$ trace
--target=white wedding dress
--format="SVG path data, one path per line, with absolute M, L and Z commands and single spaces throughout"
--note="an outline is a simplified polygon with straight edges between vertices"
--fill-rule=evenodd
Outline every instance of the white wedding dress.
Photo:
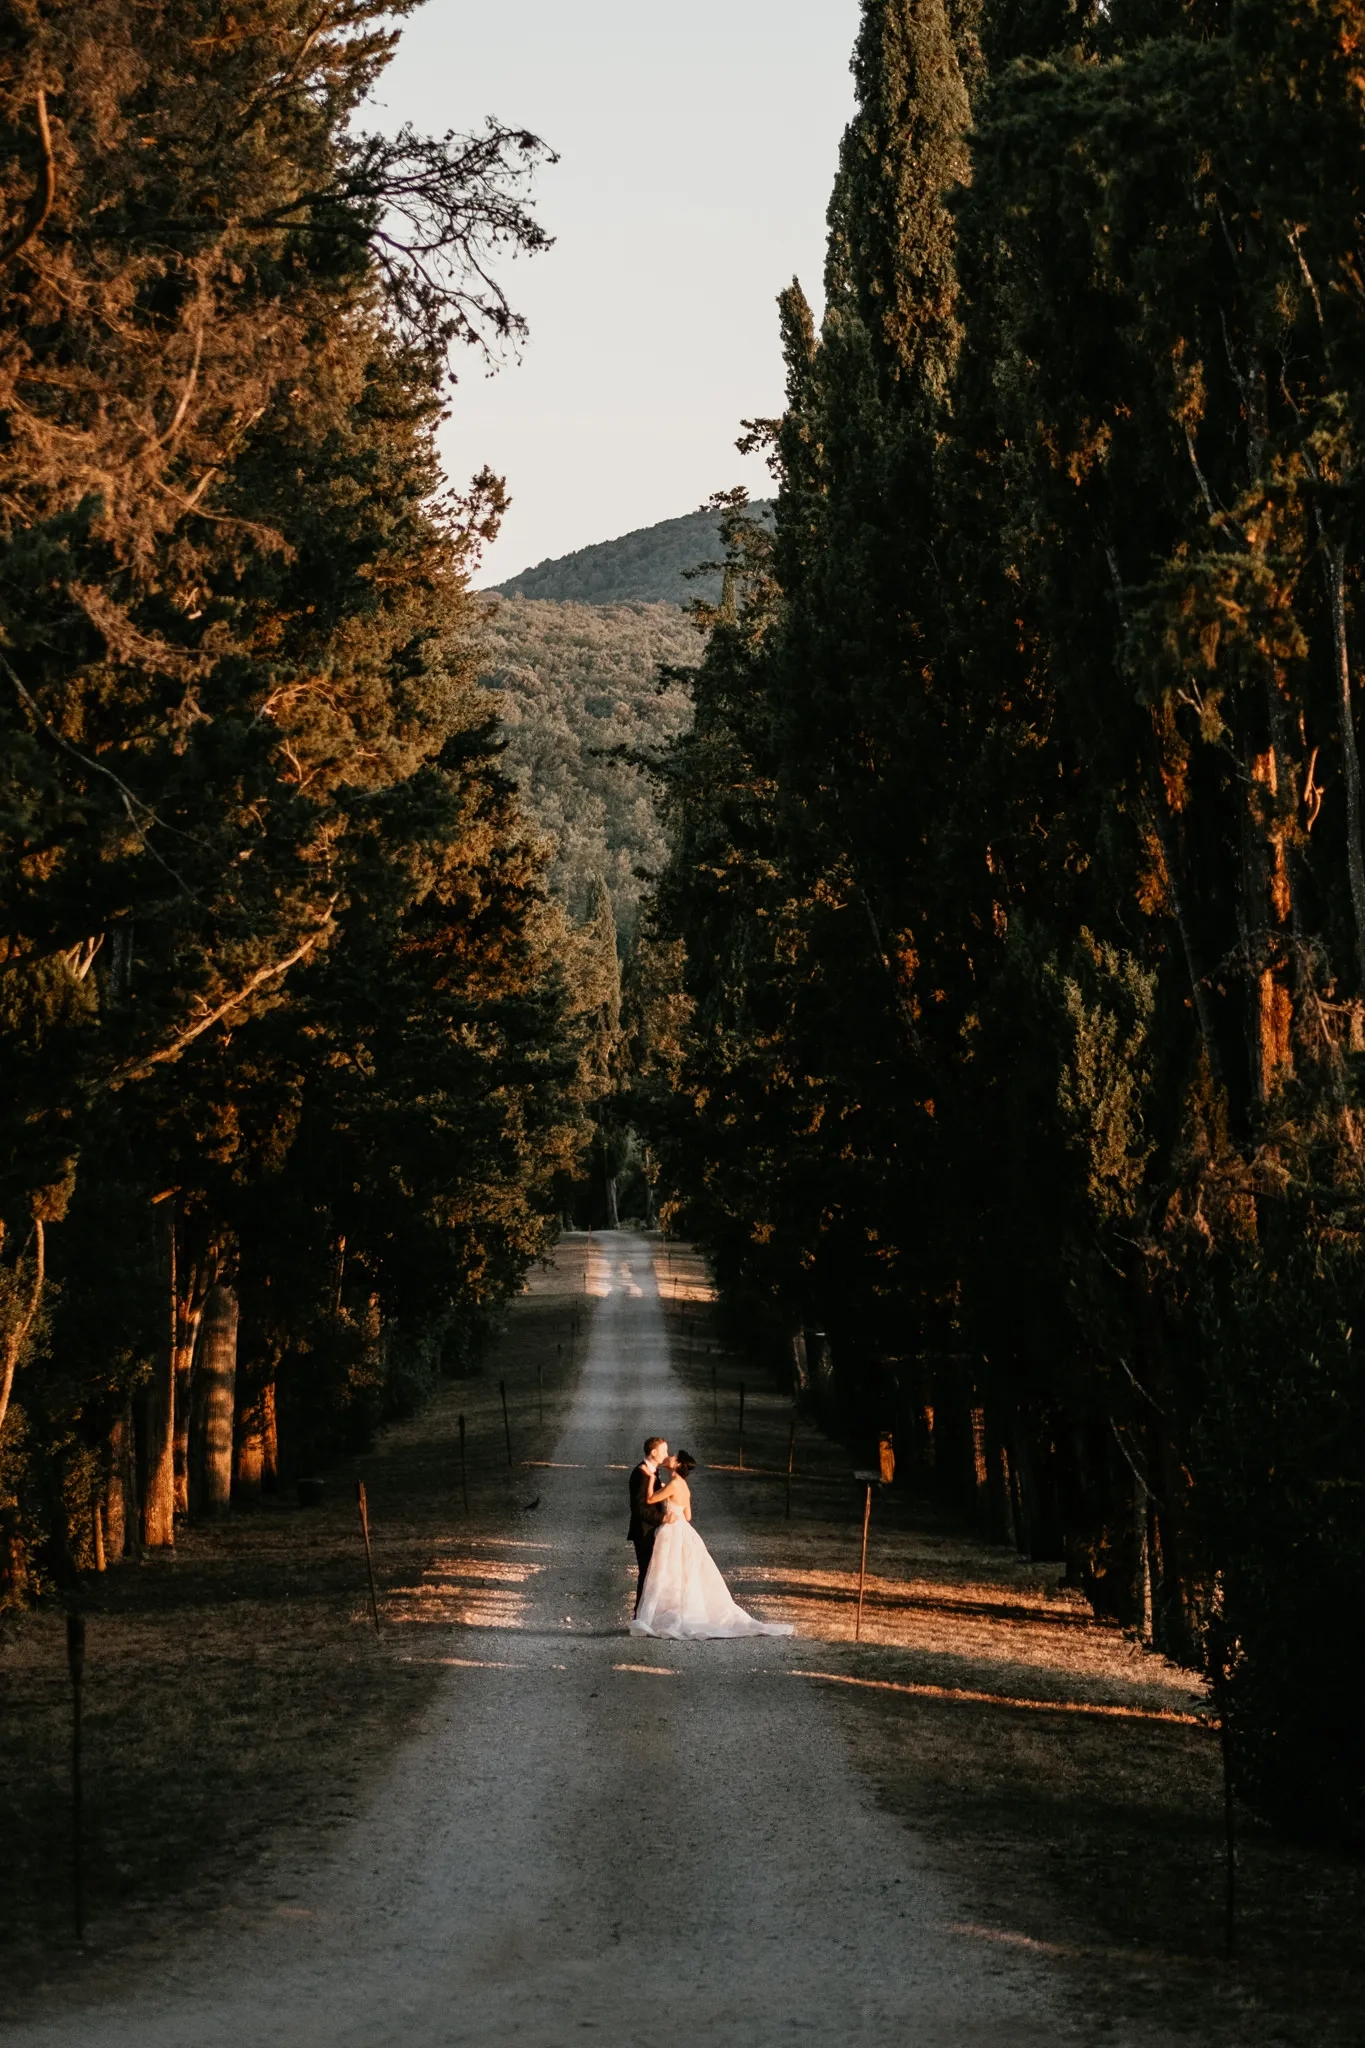
M 791 1624 L 761 1622 L 736 1605 L 704 1542 L 675 1502 L 668 1502 L 665 1522 L 657 1530 L 642 1595 L 631 1629 L 633 1635 L 691 1639 L 794 1635 Z

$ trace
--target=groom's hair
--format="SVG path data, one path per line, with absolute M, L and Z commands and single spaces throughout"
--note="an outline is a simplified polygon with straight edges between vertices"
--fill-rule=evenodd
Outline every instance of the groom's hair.
M 644 1453 L 646 1457 L 650 1456 L 655 1449 L 666 1444 L 667 1439 L 661 1436 L 652 1436 L 644 1442 Z

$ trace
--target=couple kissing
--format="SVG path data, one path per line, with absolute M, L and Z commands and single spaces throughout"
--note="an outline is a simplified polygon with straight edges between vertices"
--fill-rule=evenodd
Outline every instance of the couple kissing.
M 692 1525 L 692 1498 L 689 1480 L 698 1462 L 684 1449 L 671 1454 L 665 1437 L 646 1438 L 642 1460 L 629 1473 L 630 1517 L 628 1536 L 636 1552 L 638 1575 L 632 1634 L 688 1639 L 794 1634 L 789 1624 L 768 1624 L 754 1618 L 735 1603 L 705 1544 Z

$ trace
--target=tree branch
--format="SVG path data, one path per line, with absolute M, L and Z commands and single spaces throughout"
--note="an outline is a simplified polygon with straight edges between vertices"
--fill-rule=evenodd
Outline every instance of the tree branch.
M 129 1081 L 145 1078 L 154 1067 L 174 1060 L 191 1043 L 248 1000 L 256 990 L 285 973 L 313 950 L 333 928 L 332 910 L 336 897 L 329 902 L 326 920 L 282 959 L 257 970 L 244 985 L 181 1030 L 167 1045 L 127 1063 L 100 1082 L 95 1092 L 100 1093 Z
M 55 166 L 48 115 L 45 89 L 39 86 L 35 95 L 35 106 L 41 156 L 38 178 L 23 221 L 18 228 L 0 248 L 0 269 L 12 261 L 40 231 L 46 220 L 55 196 Z

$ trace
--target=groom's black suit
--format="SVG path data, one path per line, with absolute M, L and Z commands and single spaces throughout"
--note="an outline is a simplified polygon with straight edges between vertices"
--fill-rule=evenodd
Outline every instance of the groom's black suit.
M 656 1532 L 667 1512 L 663 1504 L 648 1505 L 648 1497 L 654 1476 L 642 1462 L 632 1470 L 629 1481 L 630 1501 L 630 1517 L 628 1536 L 635 1549 L 638 1567 L 636 1602 L 637 1609 L 650 1563 Z

